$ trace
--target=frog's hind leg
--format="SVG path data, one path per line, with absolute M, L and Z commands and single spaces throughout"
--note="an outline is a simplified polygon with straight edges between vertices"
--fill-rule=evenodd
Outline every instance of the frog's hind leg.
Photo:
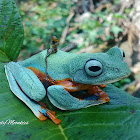
M 36 117 L 42 121 L 47 119 L 47 117 L 51 119 L 54 123 L 59 124 L 60 122 L 60 120 L 55 117 L 54 112 L 51 111 L 44 107 L 41 106 L 35 102 L 41 100 L 46 95 L 46 91 L 42 84 L 33 72 L 26 68 L 25 68 L 18 64 L 13 62 L 9 62 L 5 67 L 6 75 L 9 82 L 10 88 L 14 94 L 28 106 L 32 111 Z M 37 94 L 37 97 L 33 97 L 35 96 L 31 94 L 33 93 Z M 41 96 L 38 96 L 39 93 L 39 95 L 41 94 Z M 38 84 L 40 85 L 35 85 Z M 41 91 L 42 93 L 40 93 Z M 35 99 L 36 101 L 34 101 Z M 36 81 L 33 81 L 34 80 Z

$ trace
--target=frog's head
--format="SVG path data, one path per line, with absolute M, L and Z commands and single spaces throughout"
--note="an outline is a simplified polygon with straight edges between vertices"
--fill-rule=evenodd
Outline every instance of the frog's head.
M 75 81 L 77 83 L 87 84 L 94 85 L 98 85 L 112 83 L 122 79 L 129 76 L 130 75 L 130 71 L 127 65 L 123 60 L 125 56 L 125 54 L 121 49 L 117 47 L 112 47 L 108 52 L 104 53 L 100 53 L 86 54 L 87 53 L 77 55 L 75 59 L 71 59 L 70 66 L 71 76 L 74 82 Z

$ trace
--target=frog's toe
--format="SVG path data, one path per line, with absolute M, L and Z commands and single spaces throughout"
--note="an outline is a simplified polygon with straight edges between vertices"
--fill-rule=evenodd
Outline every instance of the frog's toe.
M 96 105 L 106 103 L 104 102 L 108 102 L 109 98 L 107 97 L 101 98 L 95 95 L 92 96 L 86 99 L 79 99 L 73 96 L 62 87 L 63 86 L 57 85 L 53 85 L 55 86 L 50 86 L 47 91 L 48 91 L 48 97 L 51 103 L 58 108 L 62 110 L 74 110 L 82 108 L 86 108 L 87 107 Z
M 41 121 L 46 120 L 46 118 L 50 118 L 55 124 L 60 124 L 61 120 L 56 118 L 55 113 L 55 112 L 48 109 L 44 107 L 41 107 L 40 105 L 39 111 L 40 113 L 38 117 Z

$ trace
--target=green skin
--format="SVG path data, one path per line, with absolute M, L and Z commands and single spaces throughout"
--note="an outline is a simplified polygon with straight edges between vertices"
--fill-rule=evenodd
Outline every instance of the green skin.
M 123 60 L 123 51 L 116 47 L 112 47 L 108 52 L 104 53 L 93 53 L 89 54 L 85 53 L 81 54 L 75 54 L 58 50 L 58 52 L 50 55 L 47 59 L 47 72 L 50 77 L 54 80 L 60 80 L 68 78 L 77 83 L 92 85 L 99 85 L 111 83 L 117 81 L 126 77 L 131 73 L 127 65 Z M 18 63 L 12 62 L 8 63 L 5 67 L 7 76 L 11 90 L 21 100 L 31 109 L 37 117 L 39 111 L 44 112 L 40 108 L 40 106 L 31 100 L 26 96 L 27 95 L 32 99 L 36 101 L 42 100 L 46 95 L 46 91 L 43 85 L 34 73 L 30 70 L 26 68 L 30 66 L 38 69 L 44 73 L 46 68 L 45 59 L 47 51 L 45 50 L 38 54 L 33 56 L 28 59 L 21 62 L 16 62 Z M 104 103 L 102 101 L 92 100 L 79 100 L 71 95 L 60 85 L 52 85 L 47 88 L 47 95 L 51 103 L 58 108 L 64 110 L 74 110 L 91 106 L 92 106 Z M 86 72 L 86 63 L 91 60 L 96 60 L 101 64 L 102 68 L 99 72 L 97 72 L 96 76 L 92 76 Z M 17 82 L 24 92 L 24 93 L 18 87 Z M 93 73 L 91 70 L 91 74 Z

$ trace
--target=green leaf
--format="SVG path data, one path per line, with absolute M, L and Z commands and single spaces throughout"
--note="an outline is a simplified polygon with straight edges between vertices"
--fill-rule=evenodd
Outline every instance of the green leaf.
M 113 14 L 113 17 L 117 19 L 121 19 L 125 17 L 125 16 L 118 12 L 118 13 Z
M 130 13 L 132 9 L 130 9 L 126 8 L 125 11 L 126 14 L 129 14 Z
M 95 30 L 90 31 L 88 32 L 90 41 L 93 43 L 95 43 L 97 34 L 97 31 Z
M 33 114 L 30 109 L 11 92 L 4 72 L 4 64 L 0 62 L 0 122 L 0 139 L 3 140 L 11 139 L 18 140 L 24 139 L 41 140 L 115 140 L 119 139 L 121 140 L 136 139 L 140 139 L 140 99 L 133 97 L 125 92 L 117 88 L 110 84 L 104 89 L 111 99 L 109 103 L 101 105 L 91 107 L 83 109 L 76 111 L 62 111 L 54 107 L 49 102 L 47 107 L 55 111 L 58 118 L 62 120 L 61 124 L 56 125 L 48 119 L 42 122 L 37 119 Z M 11 120 L 17 122 L 28 122 L 28 125 L 13 125 L 8 122 Z M 2 122 L 8 121 L 5 125 Z M 48 100 L 46 99 L 43 100 L 48 102 Z
M 112 25 L 111 32 L 112 32 L 116 35 L 118 35 L 119 32 L 123 32 L 123 29 L 121 27 L 114 25 L 113 27 Z
M 100 35 L 102 35 L 104 32 L 104 28 L 100 27 L 101 28 L 98 28 L 97 34 Z
M 0 0 L 0 61 L 5 62 L 12 60 L 15 60 L 18 56 L 22 46 L 24 33 L 22 24 L 20 15 L 19 14 L 19 13 L 14 0 Z

